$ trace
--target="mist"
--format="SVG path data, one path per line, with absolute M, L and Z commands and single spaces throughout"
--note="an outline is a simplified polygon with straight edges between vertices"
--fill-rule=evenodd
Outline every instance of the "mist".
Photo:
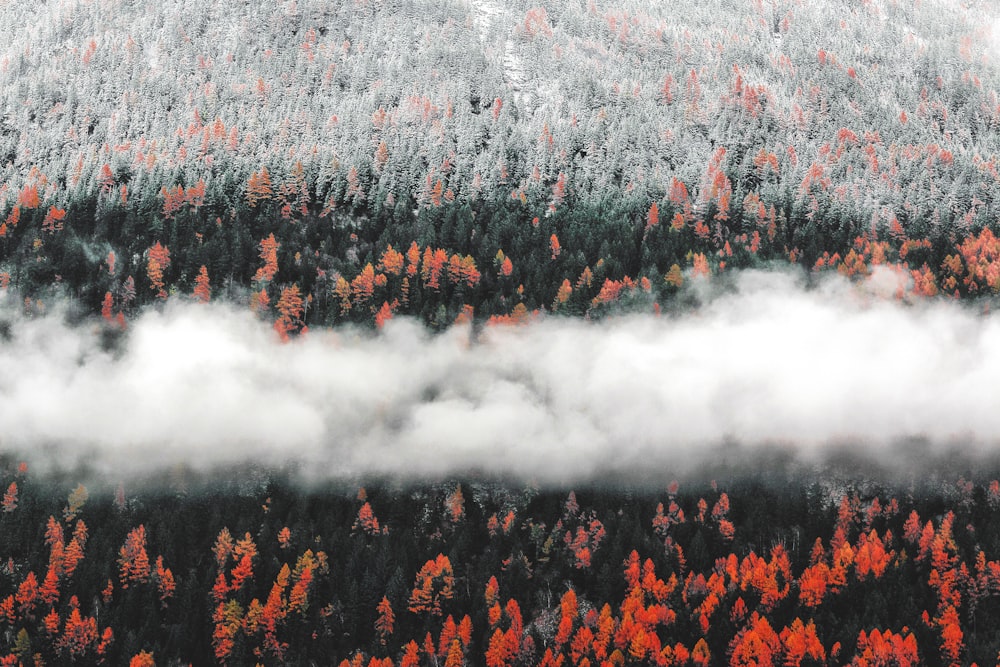
M 380 332 L 345 329 L 318 331 L 283 345 L 266 322 L 235 306 L 174 303 L 140 314 L 118 346 L 107 346 L 102 323 L 69 324 L 63 312 L 32 318 L 21 316 L 14 301 L 0 309 L 8 334 L 0 345 L 0 451 L 42 466 L 86 465 L 99 474 L 139 474 L 180 465 L 202 470 L 241 464 L 290 469 L 317 481 L 380 475 L 403 480 L 449 475 L 495 475 L 548 483 L 666 475 L 732 460 L 751 467 L 759 454 L 777 449 L 797 460 L 813 463 L 840 451 L 858 451 L 889 465 L 940 452 L 992 455 L 1000 440 L 1000 411 L 996 410 L 995 387 L 1000 375 L 1000 318 L 945 299 L 906 304 L 880 294 L 878 279 L 857 286 L 835 277 L 808 288 L 799 274 L 743 272 L 719 295 L 696 285 L 688 296 L 701 304 L 677 316 L 627 315 L 596 323 L 550 316 L 524 327 L 488 327 L 477 335 L 461 325 L 436 336 L 411 319 L 394 319 Z

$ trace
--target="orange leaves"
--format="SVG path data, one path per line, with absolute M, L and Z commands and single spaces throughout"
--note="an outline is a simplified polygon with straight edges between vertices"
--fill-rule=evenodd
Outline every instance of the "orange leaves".
M 634 282 L 627 276 L 620 281 L 606 279 L 599 292 L 592 300 L 592 305 L 596 306 L 610 304 L 617 300 L 624 289 L 630 289 L 634 288 Z
M 706 255 L 703 253 L 696 253 L 693 257 L 692 277 L 703 277 L 708 278 L 711 273 Z
M 664 278 L 665 282 L 673 287 L 678 288 L 682 285 L 684 280 L 680 266 L 675 263 L 669 269 Z
M 129 667 L 155 667 L 154 655 L 145 651 L 141 651 L 140 653 L 132 657 L 129 663 Z
M 564 279 L 557 292 L 553 305 L 553 310 L 557 310 L 560 306 L 565 304 L 569 299 L 573 290 L 568 279 Z
M 452 524 L 457 524 L 463 518 L 465 511 L 465 501 L 462 492 L 461 485 L 457 485 L 455 491 L 448 495 L 444 502 L 444 506 L 447 513 L 447 517 Z
M 464 256 L 453 254 L 449 260 L 448 267 L 448 273 L 450 281 L 454 284 L 459 284 L 463 282 L 469 287 L 474 287 L 479 281 L 481 276 L 472 257 L 468 255 Z
M 266 238 L 261 240 L 259 244 L 260 251 L 259 256 L 265 263 L 255 274 L 253 280 L 256 282 L 270 282 L 274 277 L 278 270 L 277 255 L 277 251 L 280 246 L 272 233 Z
M 267 167 L 263 167 L 260 172 L 255 172 L 251 174 L 246 189 L 246 199 L 248 204 L 251 208 L 255 208 L 259 202 L 268 200 L 272 198 L 274 194 L 270 176 L 266 168 Z
M 495 602 L 489 609 L 489 619 L 490 627 L 493 631 L 485 655 L 487 667 L 505 667 L 516 663 L 521 650 L 524 627 L 519 605 L 511 598 L 502 610 L 499 602 Z M 508 627 L 505 632 L 499 625 L 504 617 L 508 622 Z M 471 621 L 468 629 L 471 634 Z
M 880 632 L 877 628 L 868 633 L 862 630 L 859 634 L 857 642 L 857 654 L 852 664 L 860 666 L 895 665 L 902 667 L 913 667 L 920 664 L 917 644 L 915 636 L 904 628 L 898 635 L 889 630 Z
M 380 173 L 388 161 L 389 157 L 388 149 L 385 141 L 380 141 L 373 156 L 373 162 L 376 172 Z M 384 116 L 384 111 L 382 111 L 382 112 Z
M 955 606 L 948 606 L 937 621 L 941 632 L 941 643 L 942 657 L 946 663 L 954 665 L 960 664 L 960 659 L 963 647 L 964 634 L 961 628 L 960 620 Z
M 231 654 L 235 643 L 234 639 L 240 629 L 243 612 L 238 602 L 232 600 L 226 603 L 220 602 L 214 611 L 212 619 L 215 625 L 212 641 L 215 657 L 220 661 L 225 662 Z
M 39 207 L 40 201 L 37 184 L 30 184 L 24 186 L 19 193 L 17 199 L 17 206 L 28 209 L 34 209 Z
M 791 667 L 798 667 L 806 658 L 822 663 L 826 658 L 826 652 L 818 637 L 814 621 L 810 620 L 806 625 L 799 618 L 795 618 L 790 626 L 783 629 L 779 635 L 784 651 L 784 665 Z
M 186 200 L 185 189 L 179 185 L 169 189 L 165 187 L 161 188 L 161 196 L 164 201 L 162 209 L 163 217 L 167 220 L 173 219 L 175 213 L 182 208 Z
M 147 275 L 157 298 L 166 299 L 168 295 L 164 288 L 164 273 L 169 267 L 171 262 L 169 249 L 158 241 L 147 251 Z
M 558 237 L 553 233 L 550 237 L 549 241 L 551 253 L 551 259 L 554 260 L 558 257 L 561 252 L 561 246 Z
M 548 207 L 548 213 L 554 213 L 559 205 L 564 201 L 567 181 L 567 175 L 560 170 L 556 183 L 552 187 L 552 199 Z
M 303 326 L 302 318 L 304 310 L 304 304 L 297 283 L 282 289 L 280 297 L 276 305 L 279 315 L 274 326 L 282 340 L 287 340 L 289 334 L 301 330 Z
M 83 617 L 78 607 L 74 607 L 66 621 L 63 633 L 59 642 L 60 646 L 68 652 L 70 656 L 78 658 L 83 656 L 92 650 L 96 650 L 99 638 L 96 620 L 92 617 Z
M 977 237 L 968 237 L 959 245 L 958 250 L 965 264 L 967 272 L 963 279 L 963 283 L 971 294 L 977 292 L 982 288 L 988 287 L 994 293 L 1000 291 L 1000 240 L 993 233 L 989 227 L 985 227 Z M 949 267 L 954 275 L 958 275 L 957 266 Z
M 887 552 L 883 543 L 876 531 L 872 530 L 869 534 L 860 533 L 854 562 L 858 578 L 864 578 L 871 574 L 877 579 L 881 578 L 896 552 Z
M 413 241 L 407 251 L 406 255 L 407 261 L 406 272 L 408 277 L 415 277 L 419 268 L 421 256 L 421 252 L 417 243 Z
M 354 305 L 360 305 L 366 303 L 372 298 L 375 288 L 375 273 L 372 264 L 368 263 L 350 284 L 353 301 Z
M 444 554 L 438 554 L 437 558 L 427 561 L 417 574 L 415 584 L 409 600 L 408 610 L 418 614 L 427 613 L 434 616 L 440 616 L 442 612 L 442 604 L 454 596 L 454 575 L 450 560 Z
M 732 667 L 773 665 L 782 648 L 780 639 L 767 620 L 754 611 L 747 626 L 737 634 L 730 646 L 730 663 Z
M 564 593 L 560 602 L 560 621 L 557 632 L 553 640 L 558 647 L 569 641 L 573 628 L 574 622 L 577 618 L 578 614 L 578 608 L 577 597 L 574 590 L 571 588 Z
M 780 169 L 776 154 L 768 151 L 762 147 L 754 157 L 754 164 L 757 170 L 759 177 L 763 177 L 766 170 L 770 168 L 776 175 Z
M 10 514 L 17 508 L 18 502 L 18 486 L 16 481 L 10 483 L 3 497 L 2 504 L 2 512 L 6 514 Z
M 395 250 L 390 243 L 380 259 L 378 268 L 390 275 L 398 276 L 402 273 L 404 266 L 404 258 L 403 254 Z
M 103 194 L 110 194 L 114 188 L 116 179 L 109 164 L 105 163 L 100 170 L 98 178 L 98 183 Z
M 199 268 L 199 273 L 195 280 L 195 286 L 193 295 L 196 300 L 202 303 L 208 303 L 211 298 L 211 289 L 207 266 L 203 265 Z
M 396 308 L 398 308 L 398 301 L 394 300 L 391 304 L 388 302 L 384 302 L 375 316 L 375 322 L 376 328 L 381 329 L 385 324 L 385 323 L 393 318 Z
M 218 535 L 212 550 L 215 556 L 217 567 L 223 568 L 233 553 L 234 549 L 234 544 L 232 536 L 228 528 L 224 527 Z
M 37 579 L 34 572 L 29 572 L 25 578 L 19 585 L 14 599 L 17 603 L 17 607 L 18 613 L 22 615 L 30 613 L 38 602 L 39 590 Z
M 646 221 L 646 231 L 648 231 L 659 224 L 659 208 L 657 202 L 654 201 L 647 212 Z
M 336 281 L 333 291 L 333 296 L 339 300 L 340 304 L 340 315 L 344 315 L 350 311 L 352 307 L 351 299 L 352 293 L 351 284 L 341 276 L 338 275 Z
M 158 556 L 156 562 L 155 575 L 159 596 L 161 603 L 165 605 L 168 600 L 173 597 L 176 588 L 176 584 L 172 573 L 170 569 L 164 567 L 163 556 Z
M 393 634 L 395 621 L 395 616 L 388 598 L 383 596 L 377 608 L 377 616 L 374 627 L 380 638 L 381 643 L 385 645 L 387 638 Z
M 346 192 L 347 198 L 356 202 L 362 202 L 365 198 L 365 193 L 360 181 L 360 178 L 356 167 L 351 165 L 346 178 L 348 186 Z
M 421 271 L 421 276 L 423 280 L 424 286 L 437 290 L 440 288 L 439 278 L 443 268 L 448 260 L 447 252 L 442 249 L 433 250 L 429 246 L 424 249 Z
M 144 525 L 140 525 L 129 533 L 124 544 L 120 549 L 118 559 L 120 584 L 123 589 L 128 589 L 131 584 L 148 582 L 150 574 L 150 564 L 146 548 L 146 534 Z
M 19 206 L 15 206 L 8 215 L 6 219 L 3 223 L 0 223 L 0 238 L 7 236 L 7 234 L 17 227 L 20 219 L 21 210 Z
M 387 527 L 381 527 L 378 519 L 375 515 L 370 503 L 365 502 L 360 509 L 353 525 L 352 530 L 356 531 L 359 530 L 370 536 L 374 536 L 388 533 Z
M 101 313 L 102 317 L 105 321 L 110 322 L 113 320 L 113 298 L 112 294 L 109 290 L 105 295 L 102 301 L 102 309 Z
M 790 584 L 793 580 L 788 555 L 781 543 L 772 548 L 770 560 L 766 561 L 758 556 L 752 550 L 739 566 L 740 587 L 743 591 L 752 590 L 761 595 L 761 604 L 765 609 L 769 610 L 786 597 L 790 590 Z
M 51 205 L 42 222 L 42 229 L 47 233 L 51 235 L 63 230 L 63 221 L 66 216 L 66 210 L 52 206 Z
M 311 550 L 307 550 L 297 561 L 292 574 L 292 586 L 288 600 L 288 614 L 298 612 L 303 615 L 308 607 L 308 593 L 313 579 L 314 571 L 317 565 L 317 558 Z

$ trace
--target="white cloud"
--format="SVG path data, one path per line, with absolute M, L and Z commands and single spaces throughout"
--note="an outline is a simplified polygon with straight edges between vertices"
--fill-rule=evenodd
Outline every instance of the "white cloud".
M 266 465 L 293 463 L 318 479 L 370 473 L 400 476 L 481 471 L 547 481 L 601 477 L 611 471 L 638 476 L 708 463 L 721 446 L 750 455 L 766 444 L 788 446 L 807 458 L 848 442 L 870 452 L 916 438 L 938 449 L 984 450 L 1000 442 L 1000 414 L 993 399 L 1000 374 L 1000 315 L 981 315 L 949 300 L 907 306 L 834 278 L 808 291 L 791 275 L 747 272 L 735 280 L 735 291 L 706 301 L 697 311 L 676 318 L 626 317 L 599 324 L 553 318 L 522 328 L 491 328 L 474 344 L 464 327 L 433 337 L 412 321 L 393 320 L 380 335 L 349 330 L 312 332 L 306 339 L 280 345 L 267 325 L 231 307 L 176 304 L 140 316 L 117 354 L 100 350 L 96 326 L 68 327 L 58 315 L 31 320 L 10 314 L 12 339 L 0 345 L 0 447 L 36 461 L 84 459 L 99 469 L 120 473 L 182 463 L 204 468 L 250 461 Z

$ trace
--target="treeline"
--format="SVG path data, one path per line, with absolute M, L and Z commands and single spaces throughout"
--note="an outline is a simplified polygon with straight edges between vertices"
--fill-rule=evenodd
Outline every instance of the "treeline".
M 597 317 L 622 307 L 650 312 L 683 306 L 677 298 L 685 281 L 700 276 L 707 278 L 740 269 L 796 264 L 814 273 L 829 271 L 863 279 L 881 266 L 895 277 L 898 298 L 994 295 L 1000 287 L 1000 245 L 991 228 L 968 228 L 962 236 L 953 220 L 938 225 L 902 224 L 895 216 L 884 230 L 825 208 L 810 213 L 791 202 L 785 207 L 767 205 L 751 192 L 738 207 L 727 199 L 734 185 L 719 167 L 717 197 L 706 206 L 694 202 L 685 184 L 675 179 L 660 199 L 609 195 L 600 205 L 576 200 L 570 190 L 555 208 L 548 208 L 546 191 L 524 192 L 518 197 L 420 204 L 401 195 L 392 206 L 318 204 L 307 182 L 294 172 L 274 178 L 264 169 L 232 194 L 205 192 L 203 183 L 174 187 L 157 202 L 158 210 L 122 205 L 113 190 L 60 207 L 41 205 L 32 189 L 26 188 L 0 228 L 0 281 L 28 297 L 26 308 L 37 308 L 50 295 L 71 296 L 111 319 L 170 296 L 239 301 L 283 323 L 284 330 L 346 322 L 379 323 L 397 313 L 415 316 L 438 328 L 459 319 L 521 321 L 541 312 Z M 765 155 L 761 172 L 770 170 Z

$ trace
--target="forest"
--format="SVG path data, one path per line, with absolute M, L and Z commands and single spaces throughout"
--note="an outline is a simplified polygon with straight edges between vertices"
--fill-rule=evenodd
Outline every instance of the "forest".
M 983 665 L 1000 663 L 1000 427 L 991 398 L 1000 364 L 995 310 L 1000 283 L 1000 12 L 993 2 L 945 0 L 565 0 L 284 0 L 230 4 L 187 0 L 9 0 L 0 13 L 0 492 L 0 665 L 337 665 L 345 667 L 712 665 Z
M 6 114 L 0 141 L 0 283 L 17 291 L 29 310 L 68 296 L 110 320 L 126 321 L 141 308 L 172 297 L 242 302 L 273 322 L 281 335 L 347 322 L 376 325 L 397 314 L 413 316 L 440 330 L 463 318 L 482 323 L 523 322 L 547 313 L 600 317 L 621 308 L 650 312 L 685 307 L 677 292 L 688 279 L 784 264 L 861 279 L 881 265 L 893 272 L 903 301 L 935 296 L 990 297 L 1000 288 L 997 230 L 998 52 L 991 16 L 981 7 L 948 2 L 716 2 L 652 8 L 644 3 L 532 6 L 515 3 L 382 1 L 337 4 L 289 2 L 250 16 L 225 16 L 203 3 L 167 2 L 146 13 L 141 5 L 65 2 L 30 20 L 28 4 L 16 3 L 0 20 L 11 39 L 0 68 Z M 26 19 L 36 30 L 16 30 Z
M 965 478 L 954 463 L 879 482 L 853 464 L 810 470 L 775 456 L 765 471 L 750 475 L 721 470 L 731 480 L 666 480 L 657 488 L 590 485 L 577 492 L 485 478 L 414 485 L 384 480 L 366 488 L 342 484 L 305 490 L 277 472 L 230 470 L 229 482 L 177 468 L 159 485 L 143 479 L 94 489 L 32 474 L 26 463 L 5 462 L 2 511 L 4 567 L 0 568 L 0 623 L 4 624 L 3 664 L 121 664 L 404 665 L 916 665 L 993 664 L 1000 649 L 1000 561 L 989 557 L 1000 548 L 1000 482 Z

